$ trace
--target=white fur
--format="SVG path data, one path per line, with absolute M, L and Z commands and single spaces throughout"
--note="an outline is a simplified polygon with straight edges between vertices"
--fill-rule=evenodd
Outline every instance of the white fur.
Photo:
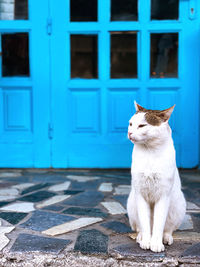
M 137 231 L 138 233 L 136 241 L 137 241 L 142 249 L 150 249 L 155 252 L 159 252 L 164 251 L 164 247 L 163 243 L 170 245 L 173 243 L 172 233 L 180 224 L 185 214 L 186 204 L 181 188 L 181 184 L 175 160 L 175 152 L 173 142 L 171 135 L 171 130 L 167 121 L 158 126 L 152 126 L 145 121 L 145 112 L 139 112 L 132 117 L 130 121 L 132 126 L 129 125 L 128 132 L 129 139 L 134 143 L 134 147 L 132 157 L 131 176 L 132 174 L 131 190 L 127 204 L 127 208 L 130 224 L 133 230 Z M 143 127 L 137 127 L 142 124 L 147 124 Z

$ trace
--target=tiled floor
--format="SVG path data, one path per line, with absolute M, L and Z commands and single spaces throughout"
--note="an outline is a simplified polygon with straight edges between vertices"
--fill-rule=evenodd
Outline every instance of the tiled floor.
M 118 257 L 127 259 L 139 259 L 148 261 L 174 257 L 178 258 L 179 262 L 187 258 L 200 263 L 200 171 L 181 171 L 183 190 L 187 200 L 187 214 L 183 223 L 174 235 L 174 243 L 171 247 L 166 246 L 165 252 L 156 254 L 149 251 L 141 250 L 135 242 L 135 234 L 131 233 L 126 212 L 126 202 L 128 194 L 130 190 L 130 174 L 128 170 L 75 170 L 57 170 L 53 171 L 27 170 L 0 170 L 0 250 L 2 254 L 26 252 L 33 253 L 37 252 L 54 254 L 58 255 L 63 254 L 80 252 L 89 255 L 93 254 L 103 255 L 103 257 Z

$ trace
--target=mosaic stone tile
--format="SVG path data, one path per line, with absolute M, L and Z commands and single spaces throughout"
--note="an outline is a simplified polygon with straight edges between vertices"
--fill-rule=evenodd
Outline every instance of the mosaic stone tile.
M 0 208 L 7 205 L 11 203 L 11 202 L 6 201 L 2 201 L 1 203 L 0 201 Z
M 75 219 L 74 217 L 70 216 L 63 215 L 49 212 L 38 210 L 34 212 L 33 213 L 31 217 L 31 218 L 22 224 L 18 225 L 23 228 L 30 229 L 37 231 L 42 231 L 54 226 L 59 225 L 61 224 Z
M 12 196 L 16 197 L 19 193 L 19 191 L 17 189 L 13 188 L 7 188 L 5 189 L 0 189 L 0 196 Z
M 9 181 L 17 183 L 27 183 L 31 182 L 32 178 L 29 176 L 21 176 L 17 177 L 14 177 L 6 178 L 6 181 Z
M 84 192 L 84 190 L 66 190 L 62 192 L 65 194 L 68 195 L 74 195 Z
M 109 221 L 111 222 L 107 222 L 100 225 L 111 230 L 117 233 L 128 233 L 132 232 L 131 228 L 125 224 L 118 221 Z
M 10 182 L 6 182 L 2 180 L 0 180 L 0 190 L 6 188 L 13 188 L 14 185 L 16 185 L 16 183 Z
M 47 183 L 43 183 L 41 184 L 37 184 L 32 186 L 28 188 L 27 188 L 21 192 L 21 195 L 28 194 L 28 193 L 36 191 L 47 187 L 51 185 L 52 184 Z
M 196 257 L 200 258 L 200 252 L 199 254 L 200 250 L 200 242 L 198 243 L 193 245 L 188 248 L 183 252 L 181 256 L 186 257 Z
M 10 251 L 13 252 L 28 252 L 37 251 L 47 253 L 57 253 L 57 254 L 63 250 L 71 241 L 62 239 L 45 237 L 28 234 L 19 234 L 19 235 L 12 247 Z
M 79 182 L 85 182 L 90 181 L 97 180 L 101 177 L 91 176 L 81 176 L 71 175 L 67 175 L 66 177 L 71 180 Z
M 101 202 L 102 205 L 107 209 L 109 213 L 113 215 L 120 214 L 125 214 L 126 212 L 126 211 L 120 203 L 116 202 Z
M 57 211 L 58 212 L 64 209 L 66 207 L 55 205 L 49 205 L 51 206 L 47 206 L 43 208 L 42 209 L 42 210 L 53 211 Z
M 127 203 L 128 195 L 116 195 L 112 197 L 122 204 L 125 209 L 127 205 Z
M 34 184 L 32 183 L 21 183 L 23 184 L 18 184 L 11 187 L 19 190 L 23 190 L 30 187 L 34 186 Z
M 193 223 L 192 219 L 190 215 L 186 214 L 182 223 L 179 227 L 178 229 L 181 230 L 189 230 L 193 229 Z
M 200 213 L 191 213 L 191 216 L 193 221 L 194 229 L 195 231 L 200 233 Z
M 5 247 L 7 246 L 10 241 L 10 240 L 4 235 L 11 232 L 15 227 L 0 227 L 0 251 Z
M 8 196 L 0 196 L 0 202 L 5 201 L 11 201 L 15 200 L 17 196 L 13 196 L 12 195 Z
M 186 242 L 197 241 L 195 242 L 199 241 L 200 243 L 200 233 L 195 232 L 183 231 L 177 231 L 173 233 L 173 236 L 174 240 L 182 241 Z
M 59 225 L 51 228 L 47 230 L 42 232 L 44 234 L 53 236 L 62 234 L 70 232 L 74 230 L 80 229 L 80 228 L 91 225 L 98 222 L 102 221 L 102 218 L 84 217 L 85 218 L 80 218 L 76 220 Z
M 4 235 L 0 235 L 0 241 L 1 239 L 0 246 L 0 250 L 1 252 L 3 248 L 4 248 L 9 244 L 10 240 L 3 234 Z
M 113 189 L 112 184 L 113 183 L 103 183 L 99 186 L 98 190 L 104 192 L 112 192 Z
M 104 254 L 107 253 L 108 247 L 108 236 L 97 230 L 93 229 L 91 230 L 84 230 L 80 232 L 75 244 L 74 251 L 79 251 L 83 253 L 95 254 L 104 253 Z
M 18 199 L 18 200 L 22 201 L 35 202 L 33 203 L 37 202 L 40 202 L 51 197 L 55 196 L 55 193 L 46 191 L 39 191 L 34 193 L 33 193 L 29 195 L 19 198 Z
M 43 207 L 58 203 L 63 201 L 69 198 L 71 196 L 69 195 L 55 195 L 57 196 L 53 196 L 53 197 L 48 199 L 41 203 L 36 205 L 37 208 L 43 208 Z
M 141 249 L 137 243 L 135 242 L 129 242 L 131 243 L 121 245 L 116 247 L 111 250 L 119 255 L 121 255 L 124 257 L 151 257 L 152 259 L 152 260 L 157 258 L 157 259 L 165 257 L 165 253 L 163 252 L 159 253 L 155 253 L 150 250 L 145 250 Z
M 16 228 L 13 226 L 6 227 L 8 226 L 2 227 L 1 225 L 0 230 L 0 235 L 7 234 L 14 230 Z
M 17 224 L 27 216 L 27 213 L 23 213 L 9 212 L 0 212 L 0 218 L 1 218 L 12 224 Z
M 74 181 L 74 183 L 73 181 L 70 187 L 70 190 L 82 190 L 84 191 L 97 190 L 98 187 L 100 182 L 98 181 L 82 182 L 78 182 Z
M 67 190 L 69 187 L 71 183 L 71 182 L 68 181 L 60 184 L 58 184 L 54 185 L 50 187 L 49 188 L 48 190 L 55 192 L 64 191 L 62 190 Z
M 19 172 L 1 172 L 0 174 L 0 178 L 4 178 L 5 176 L 5 178 L 10 177 L 17 177 L 21 176 L 21 173 Z
M 80 206 L 93 207 L 97 205 L 102 201 L 104 197 L 103 193 L 95 191 L 88 191 L 79 194 L 72 197 L 68 200 L 64 202 L 64 204 L 74 206 Z
M 71 207 L 67 209 L 62 212 L 62 213 L 66 214 L 79 215 L 95 217 L 107 217 L 108 215 L 100 210 L 101 209 L 95 208 L 85 208 L 81 207 L 83 208 L 77 207 Z
M 187 210 L 200 210 L 200 207 L 199 207 L 193 203 L 191 202 L 187 202 Z
M 49 183 L 53 184 L 65 182 L 67 179 L 65 177 L 58 175 L 49 175 L 51 174 L 40 175 L 36 174 L 38 175 L 34 175 L 32 178 L 32 182 L 37 183 Z
M 131 190 L 131 186 L 129 185 L 119 185 L 119 186 L 115 188 L 114 196 L 115 195 L 128 195 L 129 194 Z
M 24 213 L 23 212 L 25 213 L 27 212 L 27 213 L 35 210 L 34 205 L 33 203 L 27 202 L 16 202 L 18 203 L 13 203 L 8 205 L 1 208 L 0 209 L 0 210 L 7 211 L 20 212 Z

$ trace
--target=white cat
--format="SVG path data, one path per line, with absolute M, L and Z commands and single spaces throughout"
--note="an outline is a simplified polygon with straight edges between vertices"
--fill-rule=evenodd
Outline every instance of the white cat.
M 131 228 L 137 232 L 137 241 L 142 249 L 150 249 L 155 252 L 159 252 L 164 251 L 164 244 L 172 245 L 173 239 L 172 234 L 174 230 L 178 228 L 185 215 L 186 207 L 186 203 L 181 188 L 181 184 L 178 171 L 176 166 L 175 151 L 171 134 L 171 130 L 168 121 L 175 106 L 162 111 L 154 110 L 148 110 L 142 107 L 135 102 L 136 114 L 129 120 L 128 137 L 134 144 L 132 156 L 131 176 L 132 174 L 131 190 L 127 204 L 127 209 Z

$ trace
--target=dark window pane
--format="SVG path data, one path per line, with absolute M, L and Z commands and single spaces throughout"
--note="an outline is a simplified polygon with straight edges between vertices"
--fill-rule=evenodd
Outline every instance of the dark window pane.
M 114 33 L 111 33 L 111 78 L 136 78 L 137 76 L 137 34 L 135 33 L 128 33 L 124 32 L 116 33 L 112 32 Z
M 29 76 L 29 46 L 28 33 L 19 33 L 15 34 L 2 34 L 2 76 Z
M 71 12 L 70 19 L 72 21 L 97 21 L 97 0 L 71 0 L 70 3 L 70 14 Z
M 151 19 L 154 20 L 177 20 L 179 16 L 179 0 L 151 0 Z
M 138 0 L 111 0 L 111 21 L 136 21 L 138 18 L 138 10 L 137 12 L 138 6 Z
M 151 77 L 159 78 L 170 77 L 177 77 L 178 75 L 178 33 L 165 33 L 161 34 L 151 34 Z
M 98 77 L 97 70 L 97 35 L 71 35 L 71 78 L 89 78 L 89 79 Z
M 0 0 L 0 20 L 27 20 L 28 18 L 28 0 Z

